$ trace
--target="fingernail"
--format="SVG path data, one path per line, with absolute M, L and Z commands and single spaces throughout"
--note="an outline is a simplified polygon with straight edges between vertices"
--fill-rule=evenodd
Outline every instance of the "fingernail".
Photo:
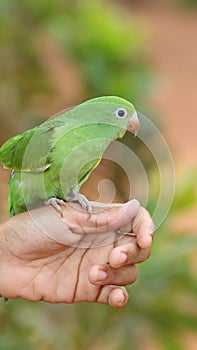
M 121 291 L 120 295 L 119 296 L 119 301 L 118 303 L 121 307 L 125 302 L 125 296 L 123 292 Z
M 118 261 L 120 265 L 126 262 L 127 258 L 127 254 L 123 252 L 120 252 L 119 257 L 119 261 Z
M 106 271 L 102 270 L 99 270 L 98 275 L 97 282 L 98 282 L 102 281 L 107 278 L 107 274 Z
M 148 229 L 148 234 L 150 234 L 150 235 L 154 233 L 155 229 L 155 226 L 153 222 L 152 221 Z
M 126 297 L 124 293 L 123 292 L 122 290 L 119 294 L 119 299 L 118 299 L 116 307 L 119 308 L 125 305 L 127 297 L 126 299 Z

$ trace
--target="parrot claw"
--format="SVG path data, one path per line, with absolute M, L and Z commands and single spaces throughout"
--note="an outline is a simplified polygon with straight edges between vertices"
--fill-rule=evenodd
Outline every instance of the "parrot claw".
M 45 201 L 44 204 L 47 205 L 52 205 L 60 214 L 62 218 L 63 216 L 63 215 L 61 207 L 62 206 L 66 205 L 64 204 L 66 203 L 62 200 L 54 197 L 52 198 L 51 198 Z
M 71 192 L 70 195 L 70 201 L 73 202 L 78 202 L 84 210 L 86 210 L 88 214 L 92 214 L 92 207 L 90 203 L 87 198 L 83 195 L 79 193 L 75 193 Z

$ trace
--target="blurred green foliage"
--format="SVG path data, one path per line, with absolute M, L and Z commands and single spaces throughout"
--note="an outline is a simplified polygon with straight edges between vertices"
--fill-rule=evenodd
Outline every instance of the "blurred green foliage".
M 197 6 L 197 0 L 179 0 L 179 3 L 186 6 L 191 7 L 193 8 Z
M 197 192 L 196 175 L 196 171 L 192 171 L 188 172 L 185 172 L 179 175 L 176 188 L 176 195 L 174 199 L 173 206 L 173 210 L 179 212 L 183 212 L 187 209 L 192 207 L 197 201 Z
M 66 17 L 64 14 L 61 18 L 54 16 L 50 23 L 50 30 L 65 49 L 73 58 L 78 60 L 78 63 L 85 77 L 88 95 L 92 95 L 113 94 L 125 97 L 136 102 L 142 99 L 150 81 L 147 64 L 144 59 L 143 40 L 143 32 L 127 17 L 126 13 L 113 7 L 107 2 L 97 1 L 81 1 L 75 6 L 71 5 Z M 65 23 L 67 26 L 67 32 L 65 37 Z
M 67 58 L 78 68 L 84 89 L 82 99 L 106 94 L 120 95 L 136 103 L 141 103 L 150 85 L 150 75 L 144 52 L 144 33 L 126 13 L 116 8 L 107 1 L 96 0 L 72 1 L 50 0 L 30 1 L 22 0 L 14 2 L 10 0 L 1 0 L 0 5 L 0 57 L 1 61 L 0 72 L 0 113 L 1 119 L 15 129 L 20 129 L 19 123 L 29 126 L 37 121 L 41 114 L 43 119 L 46 117 L 44 113 L 52 103 L 52 98 L 57 99 L 56 82 L 52 81 L 46 68 L 46 62 L 54 52 L 44 53 L 44 43 L 48 40 L 52 42 L 54 46 L 60 49 L 66 67 Z M 66 96 L 69 89 L 75 89 L 71 81 L 62 93 Z M 61 104 L 60 109 L 69 107 Z M 78 100 L 71 103 L 79 103 Z

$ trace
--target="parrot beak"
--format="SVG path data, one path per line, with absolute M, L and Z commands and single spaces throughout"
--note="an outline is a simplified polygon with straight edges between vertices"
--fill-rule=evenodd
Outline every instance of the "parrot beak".
M 133 115 L 129 121 L 128 120 L 127 127 L 127 131 L 129 131 L 133 133 L 135 137 L 136 135 L 137 137 L 138 132 L 139 134 L 140 126 L 139 120 L 138 118 L 136 110 Z

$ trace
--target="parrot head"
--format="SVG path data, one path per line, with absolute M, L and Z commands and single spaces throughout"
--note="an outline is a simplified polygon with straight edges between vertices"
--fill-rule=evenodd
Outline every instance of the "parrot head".
M 140 129 L 140 125 L 137 113 L 132 103 L 122 98 L 114 96 L 104 96 L 100 97 L 94 98 L 83 103 L 83 105 L 87 105 L 91 104 L 92 109 L 95 109 L 97 116 L 97 122 L 101 123 L 112 124 L 118 127 L 123 130 L 123 135 L 120 131 L 120 137 L 122 137 L 125 132 L 128 131 L 132 132 L 136 136 Z

